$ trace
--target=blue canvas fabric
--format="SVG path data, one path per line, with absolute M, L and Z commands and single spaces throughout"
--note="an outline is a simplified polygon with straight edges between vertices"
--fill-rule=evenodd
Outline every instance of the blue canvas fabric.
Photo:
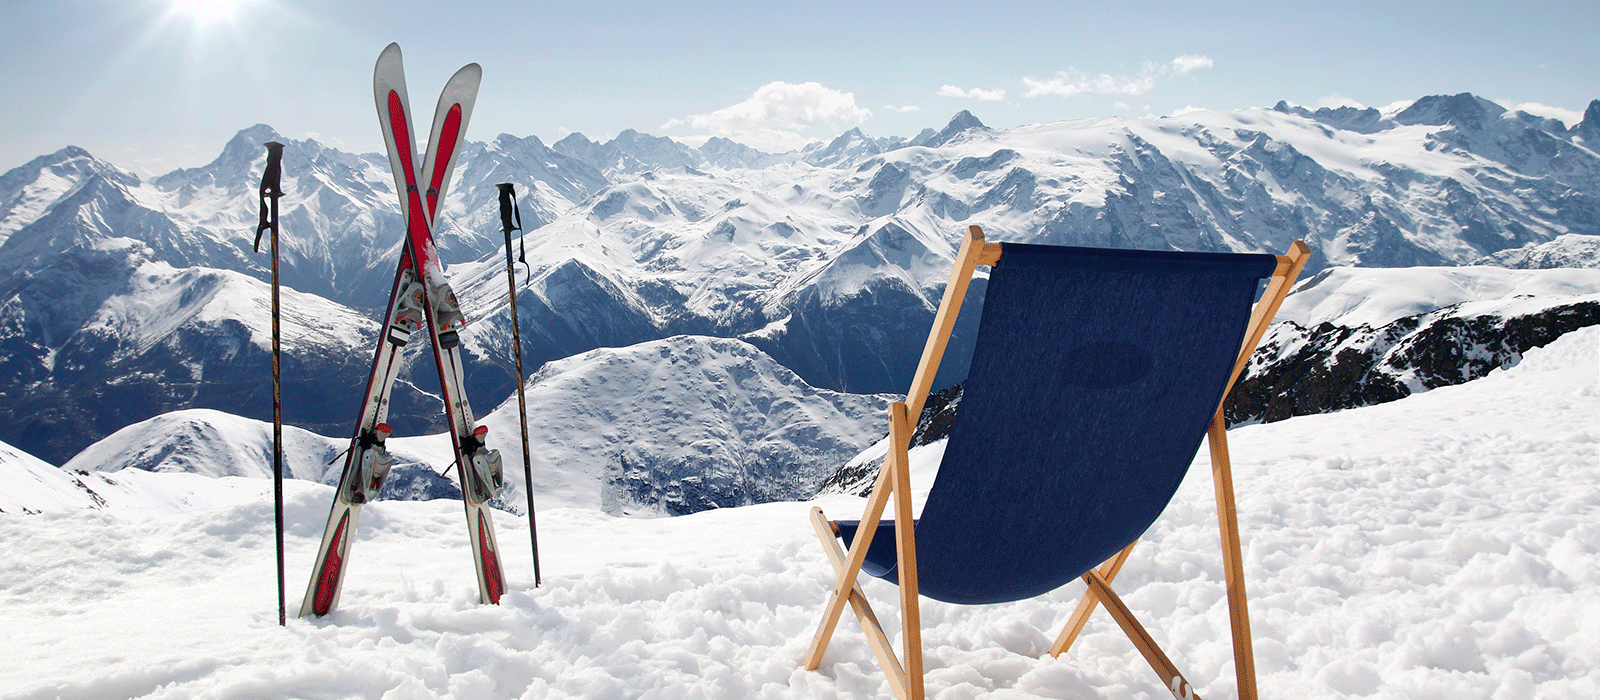
M 1273 273 L 1275 256 L 1116 250 L 1005 244 L 1001 261 L 992 269 L 969 376 L 943 461 L 916 527 L 919 592 L 932 598 L 962 604 L 998 603 L 1034 597 L 1071 581 L 1139 538 L 1170 501 L 1204 437 L 1240 348 L 1259 281 Z M 892 521 L 884 520 L 872 542 L 863 572 L 897 582 Z M 847 545 L 859 523 L 838 521 Z

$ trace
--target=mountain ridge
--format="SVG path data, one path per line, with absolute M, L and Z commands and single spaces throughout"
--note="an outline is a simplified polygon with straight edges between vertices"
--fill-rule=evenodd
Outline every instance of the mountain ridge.
M 766 154 L 723 139 L 706 151 L 631 130 L 600 144 L 574 133 L 549 146 L 532 136 L 468 142 L 440 214 L 437 236 L 453 285 L 472 319 L 465 336 L 470 394 L 481 403 L 509 394 L 509 304 L 494 182 L 516 182 L 525 215 L 527 262 L 515 264 L 524 353 L 537 365 L 601 347 L 627 345 L 688 333 L 746 338 L 819 387 L 868 393 L 904 390 L 910 371 L 899 350 L 919 343 L 956 243 L 967 224 L 982 224 L 992 240 L 1160 249 L 1281 252 L 1295 238 L 1313 247 L 1307 275 L 1334 266 L 1462 265 L 1600 230 L 1600 162 L 1591 140 L 1600 100 L 1572 128 L 1468 95 L 1426 97 L 1385 116 L 1368 110 L 1277 107 L 1148 119 L 1091 119 L 994 129 L 965 112 L 911 140 L 874 138 L 854 128 L 830 142 L 787 154 Z M 57 357 L 146 261 L 266 278 L 266 255 L 254 252 L 255 182 L 264 157 L 250 142 L 282 136 L 263 124 L 240 131 L 211 163 L 145 180 L 72 147 L 0 175 L 0 353 L 0 362 L 40 386 L 68 384 L 45 358 Z M 400 216 L 384 158 L 290 139 L 285 161 L 284 264 L 287 285 L 368 313 L 382 303 L 398 253 Z M 436 382 L 425 360 L 405 372 L 397 389 L 397 420 L 419 420 L 408 432 L 427 432 Z M 185 396 L 128 396 L 117 420 L 139 419 L 195 405 Z M 367 351 L 357 350 L 330 385 L 358 395 Z M 10 438 L 18 441 L 38 407 L 11 403 Z M 82 387 L 54 396 L 61 405 L 93 406 L 102 399 Z M 173 356 L 146 374 L 178 376 L 189 359 Z M 109 365 L 116 341 L 80 359 Z M 91 441 L 107 428 L 89 426 L 66 432 Z M 330 424 L 355 411 L 352 405 L 328 410 Z M 914 255 L 894 251 L 891 242 L 916 243 Z M 184 347 L 174 339 L 140 347 Z M 260 418 L 266 406 L 239 409 Z

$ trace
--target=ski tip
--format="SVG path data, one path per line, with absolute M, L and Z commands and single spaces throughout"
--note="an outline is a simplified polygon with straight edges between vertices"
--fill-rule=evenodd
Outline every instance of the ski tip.
M 398 67 L 403 65 L 400 46 L 397 42 L 390 42 L 383 50 L 375 63 L 374 72 L 376 86 L 377 78 L 390 70 L 403 70 Z M 395 68 L 385 68 L 391 66 Z
M 480 64 L 475 62 L 465 65 L 452 76 L 451 81 L 456 81 L 464 79 L 469 79 L 475 82 L 481 81 L 482 71 Z

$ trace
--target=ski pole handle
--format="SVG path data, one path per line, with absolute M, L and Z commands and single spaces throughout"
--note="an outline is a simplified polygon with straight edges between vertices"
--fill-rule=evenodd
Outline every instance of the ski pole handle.
M 499 201 L 502 224 L 502 230 L 505 236 L 508 264 L 511 264 L 511 231 L 521 230 L 520 211 L 516 202 L 514 184 L 509 182 L 496 184 L 499 189 Z M 521 248 L 519 261 L 526 265 L 525 243 Z
M 502 225 L 502 231 L 508 234 L 507 241 L 509 245 L 509 233 L 514 230 L 521 230 L 520 221 L 520 212 L 516 211 L 514 183 L 500 183 L 496 185 L 499 190 L 499 202 Z
M 282 156 L 285 145 L 275 141 L 264 143 L 267 149 L 267 162 L 259 188 L 260 201 L 259 220 L 254 247 L 255 251 L 259 252 L 262 235 L 266 229 L 276 227 L 277 223 L 277 213 L 275 209 L 270 212 L 269 200 L 274 201 L 283 195 L 281 187 Z

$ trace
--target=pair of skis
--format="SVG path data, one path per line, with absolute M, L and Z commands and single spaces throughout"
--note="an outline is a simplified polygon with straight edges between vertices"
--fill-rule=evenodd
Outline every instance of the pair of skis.
M 392 430 L 385 421 L 402 350 L 419 324 L 426 327 L 439 374 L 466 514 L 481 603 L 497 604 L 506 587 L 487 501 L 502 492 L 503 464 L 499 453 L 484 446 L 486 426 L 477 426 L 463 388 L 463 365 L 458 333 L 465 320 L 447 282 L 433 239 L 434 218 L 446 193 L 481 79 L 481 67 L 475 63 L 465 66 L 449 79 L 438 102 L 425 156 L 418 167 L 399 45 L 391 43 L 379 56 L 374 75 L 375 100 L 406 225 L 406 242 L 397 270 L 356 430 L 349 449 L 300 615 L 324 615 L 336 607 L 361 507 L 377 496 L 393 462 L 385 446 Z

